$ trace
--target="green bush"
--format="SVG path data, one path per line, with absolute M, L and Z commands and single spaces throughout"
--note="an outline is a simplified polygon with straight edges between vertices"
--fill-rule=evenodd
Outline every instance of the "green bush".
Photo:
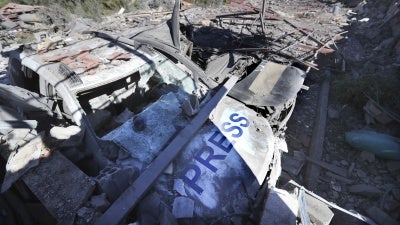
M 0 0 L 0 7 L 2 7 L 8 3 L 12 1 L 10 0 Z
M 370 75 L 362 76 L 356 79 L 348 77 L 334 81 L 332 87 L 332 97 L 337 100 L 345 104 L 349 104 L 357 108 L 361 109 L 365 105 L 368 100 L 367 95 L 373 99 L 381 105 L 390 110 L 399 114 L 400 114 L 400 78 L 395 74 L 382 76 L 380 75 Z

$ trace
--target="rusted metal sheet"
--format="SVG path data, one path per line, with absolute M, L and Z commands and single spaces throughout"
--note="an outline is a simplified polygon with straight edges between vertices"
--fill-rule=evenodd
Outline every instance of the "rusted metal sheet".
M 132 58 L 132 54 L 131 53 L 117 52 L 113 52 L 113 53 L 108 56 L 107 55 L 107 60 L 111 60 L 110 61 L 115 59 L 118 60 L 128 60 Z
M 80 54 L 91 50 L 92 49 L 86 47 L 78 50 L 65 50 L 64 52 L 55 54 L 55 55 L 50 56 L 43 59 L 46 62 L 56 62 L 60 61 L 65 58 L 70 57 L 72 57 Z
M 99 59 L 98 59 L 89 53 L 88 52 L 84 52 L 76 57 L 72 58 L 69 57 L 62 60 L 61 61 L 77 73 L 82 73 L 91 69 L 95 68 L 100 65 Z
M 320 48 L 313 46 L 302 44 L 298 44 L 297 46 L 300 50 L 302 49 L 310 51 L 308 50 L 316 51 L 314 50 L 319 50 L 319 53 L 326 54 L 330 54 L 334 52 L 335 52 L 335 50 L 324 47 Z
M 36 11 L 41 8 L 39 6 L 35 6 L 23 5 L 12 3 L 8 3 L 0 9 L 0 14 L 9 19 L 13 20 L 17 20 L 18 18 L 18 14 L 26 13 Z

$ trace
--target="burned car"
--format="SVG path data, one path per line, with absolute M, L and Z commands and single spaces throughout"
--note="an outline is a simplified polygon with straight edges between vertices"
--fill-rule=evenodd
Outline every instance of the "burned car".
M 170 36 L 169 27 L 177 33 L 176 21 L 126 38 L 90 31 L 87 39 L 74 42 L 46 52 L 37 52 L 30 48 L 21 49 L 10 54 L 8 76 L 13 86 L 1 85 L 1 100 L 19 110 L 27 121 L 38 120 L 37 131 L 43 134 L 34 132 L 28 142 L 37 146 L 24 151 L 24 147 L 9 149 L 7 166 L 2 191 L 11 188 L 21 196 L 22 201 L 43 205 L 44 210 L 53 220 L 43 221 L 35 215 L 27 215 L 42 224 L 51 224 L 55 221 L 59 224 L 116 224 L 136 222 L 143 224 L 156 224 L 169 221 L 165 224 L 241 224 L 258 221 L 267 189 L 274 187 L 280 174 L 280 153 L 288 150 L 282 133 L 293 109 L 296 96 L 304 80 L 305 72 L 295 67 L 282 65 L 237 54 L 224 54 L 210 61 L 205 71 L 190 60 L 191 44 L 186 38 L 174 35 Z M 50 144 L 42 140 L 32 141 L 49 135 Z M 20 168 L 11 167 L 15 161 L 22 162 Z M 44 121 L 51 121 L 52 127 L 41 125 Z M 37 127 L 23 125 L 29 132 Z M 156 33 L 170 37 L 169 41 Z M 253 69 L 247 71 L 250 64 Z

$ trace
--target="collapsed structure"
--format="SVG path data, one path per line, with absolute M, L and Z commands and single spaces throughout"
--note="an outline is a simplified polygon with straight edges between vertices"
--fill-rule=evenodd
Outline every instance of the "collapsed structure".
M 168 22 L 153 26 L 135 28 L 121 35 L 89 30 L 79 34 L 79 38 L 66 41 L 53 41 L 44 46 L 40 44 L 31 44 L 11 52 L 7 74 L 11 85 L 0 84 L 0 98 L 4 104 L 2 133 L 4 138 L 2 155 L 7 161 L 2 191 L 12 188 L 24 202 L 41 206 L 45 214 L 38 216 L 27 212 L 22 222 L 32 219 L 41 224 L 121 224 L 125 223 L 156 224 L 270 224 L 295 223 L 297 218 L 304 224 L 310 224 L 304 201 L 324 201 L 291 183 L 290 189 L 296 194 L 275 188 L 281 169 L 280 160 L 282 152 L 287 151 L 284 135 L 286 124 L 292 112 L 298 92 L 302 87 L 308 69 L 317 66 L 309 59 L 319 53 L 333 53 L 327 42 L 322 43 L 310 32 L 301 42 L 291 43 L 285 47 L 274 45 L 264 49 L 257 45 L 266 41 L 246 33 L 253 24 L 244 23 L 239 33 L 234 30 L 228 38 L 214 41 L 230 42 L 237 34 L 242 42 L 253 41 L 247 46 L 231 49 L 227 46 L 209 58 L 213 48 L 194 49 L 204 44 L 197 41 L 200 28 L 213 34 L 227 32 L 215 26 L 195 28 L 189 20 L 180 23 L 178 1 Z M 261 16 L 258 32 L 264 32 L 264 9 L 250 8 L 250 11 L 216 17 L 222 28 L 226 19 L 247 21 L 252 16 Z M 341 216 L 353 217 L 374 224 L 367 218 L 334 206 Z M 276 217 L 273 205 L 282 200 L 288 211 Z M 291 65 L 287 64 L 290 48 L 306 49 L 305 54 L 289 57 Z M 281 48 L 275 54 L 281 56 L 280 64 L 269 60 L 271 49 Z M 284 19 L 289 26 L 301 33 L 307 32 Z M 330 43 L 340 38 L 338 34 L 328 38 Z M 195 58 L 203 68 L 190 59 Z M 282 35 L 275 40 L 288 37 Z

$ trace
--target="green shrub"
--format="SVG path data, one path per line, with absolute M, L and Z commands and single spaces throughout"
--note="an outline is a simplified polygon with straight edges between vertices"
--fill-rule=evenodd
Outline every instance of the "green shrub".
M 349 104 L 357 108 L 361 109 L 365 105 L 368 100 L 367 95 L 373 99 L 381 105 L 390 110 L 399 114 L 400 112 L 400 78 L 395 74 L 382 76 L 380 75 L 372 75 L 362 76 L 356 79 L 354 78 L 348 78 L 348 77 L 334 81 L 332 87 L 332 97 L 337 100 L 345 104 Z

